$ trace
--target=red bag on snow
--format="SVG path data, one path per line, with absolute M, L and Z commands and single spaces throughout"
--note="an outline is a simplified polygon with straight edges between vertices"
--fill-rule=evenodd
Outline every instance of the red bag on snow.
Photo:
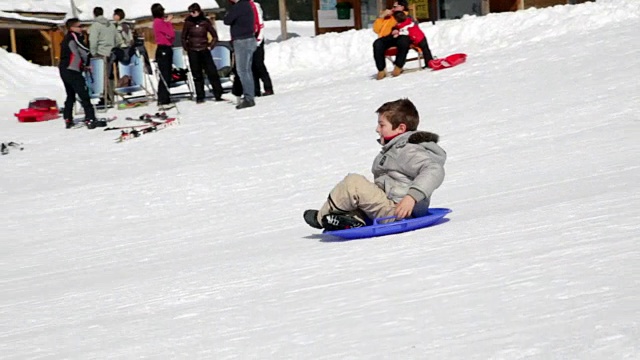
M 14 114 L 18 119 L 19 122 L 33 122 L 46 121 L 58 118 L 60 116 L 58 107 L 56 101 L 48 98 L 37 98 L 30 101 L 28 108 L 20 110 L 18 113 Z

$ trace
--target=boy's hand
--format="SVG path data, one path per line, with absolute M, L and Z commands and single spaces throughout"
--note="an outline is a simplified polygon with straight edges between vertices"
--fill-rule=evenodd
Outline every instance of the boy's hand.
M 399 34 L 399 30 L 395 29 L 392 31 L 392 34 L 394 38 L 398 36 Z
M 410 216 L 415 205 L 416 201 L 411 196 L 407 195 L 396 205 L 395 211 L 395 215 L 397 219 L 403 219 Z

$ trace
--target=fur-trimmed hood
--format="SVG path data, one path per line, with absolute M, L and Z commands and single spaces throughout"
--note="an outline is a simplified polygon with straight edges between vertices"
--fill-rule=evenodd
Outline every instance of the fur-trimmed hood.
M 432 142 L 437 143 L 439 140 L 439 135 L 438 135 L 434 133 L 423 131 L 417 131 L 415 132 L 409 136 L 408 142 L 414 144 L 419 144 L 425 142 Z
M 386 192 L 388 198 L 398 203 L 405 195 L 411 195 L 417 202 L 430 198 L 432 193 L 442 182 L 444 178 L 444 165 L 446 161 L 447 154 L 437 143 L 440 137 L 434 133 L 423 131 L 410 131 L 399 135 L 384 145 L 374 161 L 372 168 L 375 183 Z

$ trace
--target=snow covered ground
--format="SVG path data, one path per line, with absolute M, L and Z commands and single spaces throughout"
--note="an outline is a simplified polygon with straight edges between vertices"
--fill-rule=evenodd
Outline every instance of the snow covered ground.
M 0 50 L 0 142 L 23 141 L 26 149 L 0 157 L 0 200 L 0 354 L 3 359 L 183 358 L 190 359 L 627 359 L 640 358 L 640 192 L 640 85 L 640 1 L 614 0 L 423 24 L 435 55 L 467 52 L 468 63 L 442 72 L 415 72 L 381 81 L 370 80 L 375 71 L 371 55 L 372 33 L 368 30 L 299 38 L 266 46 L 267 60 L 277 95 L 258 99 L 256 107 L 239 111 L 227 103 L 179 103 L 182 125 L 122 144 L 113 144 L 114 132 L 63 129 L 62 121 L 21 124 L 11 115 L 35 96 L 64 97 L 56 69 L 36 67 Z M 347 242 L 324 242 L 302 220 L 303 209 L 319 207 L 334 184 L 351 171 L 367 175 L 377 151 L 375 109 L 384 102 L 408 96 L 421 111 L 421 129 L 438 133 L 448 154 L 446 182 L 434 194 L 432 206 L 452 208 L 451 221 L 432 228 L 387 237 Z M 112 113 L 122 118 L 156 109 L 152 107 Z

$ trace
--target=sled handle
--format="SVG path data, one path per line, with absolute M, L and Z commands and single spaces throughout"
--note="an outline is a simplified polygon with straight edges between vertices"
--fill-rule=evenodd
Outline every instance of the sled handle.
M 396 216 L 390 216 L 386 217 L 378 218 L 374 219 L 374 221 L 373 225 L 379 225 L 381 221 L 384 221 L 392 219 L 396 219 Z

